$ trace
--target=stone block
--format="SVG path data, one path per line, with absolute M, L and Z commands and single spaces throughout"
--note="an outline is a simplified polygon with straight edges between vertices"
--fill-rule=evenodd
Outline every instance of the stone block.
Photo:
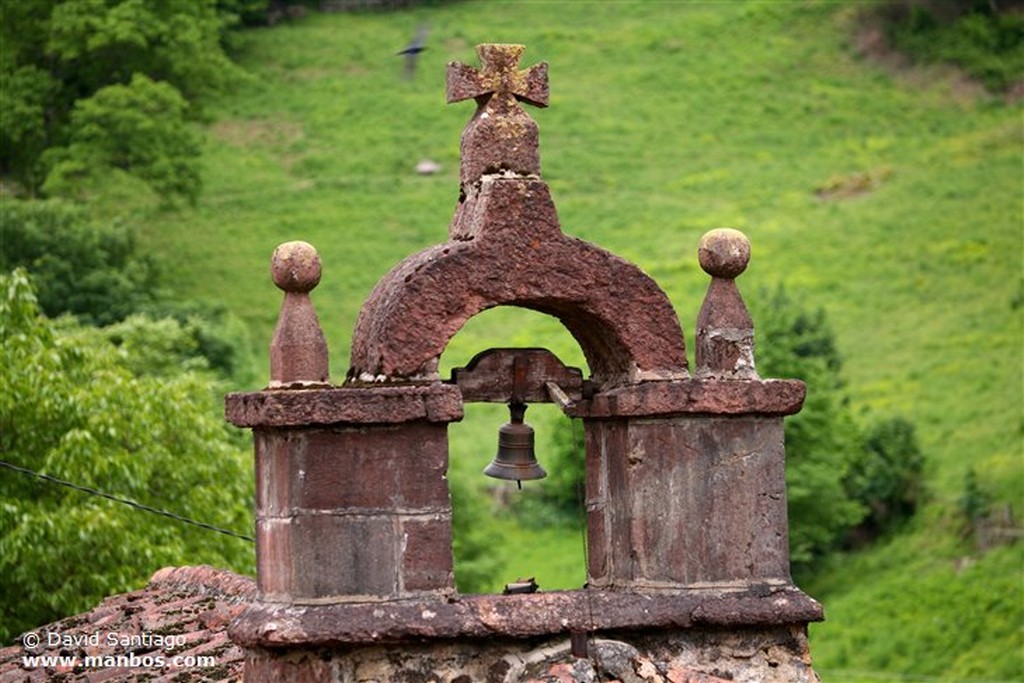
M 258 559 L 258 583 L 263 599 L 272 601 L 289 600 L 298 604 L 312 599 L 347 598 L 361 596 L 395 596 L 398 591 L 398 561 L 401 539 L 396 530 L 396 519 L 389 515 L 367 516 L 318 514 L 279 519 L 261 519 L 257 521 L 257 533 L 261 544 Z
M 324 681 L 339 681 L 339 665 L 337 661 L 320 653 L 305 651 L 286 653 L 275 653 L 259 650 L 249 650 L 246 655 L 244 681 L 248 683 L 320 683 Z
M 397 511 L 401 510 L 443 512 L 451 510 L 446 478 L 448 452 L 445 426 L 423 422 L 411 422 L 399 425 L 291 430 L 258 430 L 256 438 L 257 468 L 257 500 L 261 516 L 289 516 L 299 511 L 352 512 Z
M 354 516 L 313 515 L 295 518 L 294 526 L 296 539 L 293 543 L 293 557 L 297 599 L 339 596 L 395 596 L 398 587 L 397 562 L 400 540 L 395 532 L 395 519 L 391 516 L 360 517 Z M 294 552 L 297 547 L 303 552 Z
M 691 416 L 671 419 L 631 419 L 623 426 L 591 421 L 586 428 L 593 433 L 588 457 L 599 465 L 587 484 L 593 487 L 588 494 L 591 556 L 604 562 L 590 564 L 606 574 L 591 577 L 599 586 L 684 586 L 707 583 L 789 581 L 788 547 L 782 419 L 751 416 L 726 418 Z
M 403 592 L 435 591 L 454 591 L 451 514 L 440 514 L 430 518 L 420 518 L 404 519 L 402 525 L 404 536 L 401 564 L 401 588 Z
M 257 587 L 262 600 L 273 602 L 286 602 L 291 599 L 294 586 L 293 567 L 291 559 L 292 551 L 292 519 L 256 519 L 256 553 Z
M 291 492 L 293 484 L 290 476 L 293 453 L 299 450 L 304 439 L 305 432 L 296 430 L 254 430 L 256 508 L 257 517 L 277 517 L 287 515 L 291 505 Z

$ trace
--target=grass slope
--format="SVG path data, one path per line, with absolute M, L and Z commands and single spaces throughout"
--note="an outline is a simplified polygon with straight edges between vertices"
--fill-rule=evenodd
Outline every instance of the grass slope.
M 224 301 L 250 325 L 263 358 L 280 296 L 267 277 L 269 254 L 280 241 L 304 238 L 319 247 L 325 275 L 314 296 L 331 348 L 333 374 L 340 379 L 347 368 L 347 348 L 359 306 L 379 277 L 403 256 L 444 239 L 458 191 L 458 137 L 473 105 L 444 106 L 443 72 L 449 59 L 476 64 L 473 45 L 480 42 L 525 42 L 524 66 L 543 59 L 551 63 L 551 107 L 531 112 L 540 124 L 543 168 L 566 230 L 637 262 L 666 289 L 690 338 L 707 279 L 696 264 L 695 247 L 702 232 L 724 224 L 742 229 L 752 238 L 754 259 L 739 285 L 749 299 L 780 281 L 809 306 L 824 306 L 839 337 L 852 403 L 866 415 L 901 413 L 915 421 L 926 454 L 932 501 L 911 527 L 884 545 L 832 562 L 809 587 L 826 604 L 829 620 L 811 631 L 816 662 L 838 680 L 963 679 L 1022 680 L 1022 557 L 1020 545 L 962 562 L 973 551 L 957 535 L 956 509 L 966 467 L 973 466 L 991 496 L 1020 507 L 1024 478 L 1022 459 L 1022 131 L 1020 107 L 963 92 L 952 80 L 898 76 L 857 57 L 851 47 L 853 4 L 738 2 L 463 2 L 388 14 L 320 15 L 245 35 L 240 59 L 253 76 L 212 108 L 206 133 L 204 197 L 196 208 L 167 213 L 137 206 L 147 248 L 165 255 L 183 294 Z M 477 351 L 495 345 L 543 345 L 582 365 L 576 344 L 555 322 L 528 311 L 494 310 L 477 317 L 453 340 L 442 360 L 445 368 L 462 364 Z M 582 557 L 577 531 L 564 531 L 565 548 L 546 547 L 559 533 L 531 537 L 512 525 L 504 527 L 511 558 L 530 546 L 543 587 L 579 585 L 580 564 L 543 558 Z M 501 410 L 482 405 L 453 430 L 453 476 L 474 477 L 489 459 Z M 402 80 L 399 50 L 421 24 L 430 24 L 429 45 L 415 80 Z M 421 157 L 439 161 L 444 171 L 425 178 L 412 172 Z M 555 415 L 539 415 L 538 433 Z

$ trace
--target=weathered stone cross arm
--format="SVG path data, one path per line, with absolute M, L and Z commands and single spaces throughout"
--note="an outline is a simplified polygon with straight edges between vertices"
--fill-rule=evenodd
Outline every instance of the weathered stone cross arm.
M 484 44 L 476 46 L 477 54 L 483 66 L 482 70 L 457 62 L 448 63 L 446 91 L 448 104 L 472 98 L 486 98 L 482 101 L 478 99 L 478 104 L 483 105 L 495 95 L 504 98 L 509 96 L 539 107 L 546 107 L 549 101 L 548 64 L 543 62 L 523 70 L 519 70 L 519 61 L 525 49 L 524 45 L 508 44 Z

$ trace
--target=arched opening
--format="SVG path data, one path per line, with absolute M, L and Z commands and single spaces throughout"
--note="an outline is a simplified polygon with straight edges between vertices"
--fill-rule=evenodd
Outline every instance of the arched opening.
M 439 372 L 439 359 L 455 335 L 474 317 L 497 306 L 517 306 L 554 315 L 579 343 L 596 382 L 604 387 L 625 386 L 652 379 L 677 379 L 687 376 L 685 343 L 674 309 L 658 285 L 637 267 L 587 242 L 561 236 L 544 244 L 521 240 L 513 244 L 482 239 L 449 242 L 412 255 L 396 266 L 377 285 L 362 307 L 353 337 L 348 380 L 354 382 L 436 379 Z
M 547 188 L 540 180 L 512 178 L 485 183 L 473 202 L 462 207 L 450 240 L 407 257 L 380 280 L 362 306 L 353 336 L 346 384 L 351 387 L 426 386 L 449 378 L 453 366 L 467 369 L 457 383 L 464 406 L 462 423 L 446 425 L 450 480 L 458 508 L 460 492 L 467 501 L 484 480 L 481 472 L 496 453 L 496 430 L 510 418 L 501 403 L 510 402 L 523 383 L 529 388 L 521 401 L 533 406 L 526 418 L 541 437 L 536 444 L 542 460 L 554 420 L 567 420 L 556 408 L 544 409 L 549 397 L 548 374 L 572 387 L 573 400 L 655 381 L 681 380 L 688 377 L 685 343 L 676 313 L 659 285 L 636 266 L 596 246 L 561 233 Z M 541 526 L 520 538 L 517 528 L 478 533 L 481 556 L 487 555 L 524 560 L 527 548 L 540 548 L 550 557 L 576 557 L 579 574 L 546 579 L 539 566 L 494 567 L 479 573 L 469 588 L 466 581 L 466 547 L 480 523 L 465 509 L 455 511 L 455 556 L 462 561 L 455 573 L 461 592 L 495 588 L 533 575 L 545 590 L 581 587 L 586 576 L 585 541 L 591 532 L 578 523 L 570 534 L 577 539 L 554 552 L 539 539 Z M 494 515 L 475 513 L 479 519 L 504 519 L 511 511 L 507 506 Z M 514 500 L 530 500 L 531 489 L 544 490 L 543 479 Z M 587 380 L 567 368 L 585 368 Z M 472 401 L 496 402 L 500 405 L 474 406 Z M 584 440 L 576 436 L 581 454 Z
M 496 453 L 498 428 L 510 419 L 507 406 L 501 403 L 466 402 L 464 420 L 449 425 L 449 486 L 452 497 L 456 589 L 461 593 L 500 593 L 506 585 L 532 576 L 543 590 L 580 589 L 586 580 L 585 542 L 586 526 L 581 487 L 584 477 L 584 442 L 582 424 L 566 417 L 559 407 L 551 403 L 530 403 L 525 419 L 536 431 L 536 453 L 548 477 L 524 483 L 521 491 L 514 482 L 489 478 L 482 473 Z M 590 376 L 581 348 L 557 318 L 528 309 L 513 307 L 495 307 L 475 316 L 454 336 L 441 357 L 440 376 L 447 379 L 455 368 L 465 367 L 480 350 L 502 347 L 542 347 L 555 353 L 564 364 L 582 369 L 584 377 Z

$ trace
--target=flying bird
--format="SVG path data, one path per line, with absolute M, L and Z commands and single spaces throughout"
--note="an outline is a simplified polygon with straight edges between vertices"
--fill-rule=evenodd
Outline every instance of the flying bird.
M 412 79 L 415 75 L 418 55 L 427 49 L 425 42 L 428 31 L 428 26 L 421 26 L 412 41 L 403 49 L 396 53 L 397 56 L 405 56 L 405 78 Z

